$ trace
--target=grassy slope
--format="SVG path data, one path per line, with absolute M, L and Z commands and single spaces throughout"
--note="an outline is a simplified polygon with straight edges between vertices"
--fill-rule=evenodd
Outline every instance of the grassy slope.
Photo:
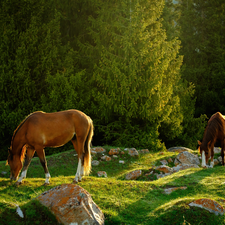
M 101 162 L 99 166 L 92 168 L 92 172 L 89 177 L 85 177 L 79 185 L 86 189 L 92 196 L 93 199 L 102 210 L 106 218 L 106 224 L 165 224 L 171 225 L 172 224 L 208 224 L 212 225 L 225 224 L 225 216 L 216 216 L 203 209 L 193 208 L 187 206 L 192 200 L 202 198 L 210 198 L 217 201 L 225 207 L 225 203 L 220 199 L 225 199 L 224 192 L 225 184 L 221 184 L 225 181 L 224 167 L 220 166 L 206 170 L 201 168 L 197 169 L 190 169 L 176 173 L 161 179 L 152 181 L 144 175 L 136 181 L 128 181 L 124 180 L 124 175 L 129 171 L 137 169 L 141 169 L 146 172 L 154 165 L 156 165 L 162 159 L 170 157 L 174 157 L 178 154 L 169 152 L 162 155 L 158 153 L 147 154 L 134 159 L 126 154 L 115 159 L 110 162 Z M 9 167 L 5 167 L 5 162 L 0 162 L 0 171 L 8 171 L 7 177 L 0 176 L 0 224 L 58 224 L 53 216 L 42 206 L 35 199 L 38 195 L 47 190 L 63 183 L 72 183 L 75 174 L 77 165 L 77 159 L 73 150 L 52 156 L 47 157 L 48 165 L 52 177 L 50 186 L 41 186 L 44 182 L 44 172 L 37 157 L 33 159 L 28 171 L 27 177 L 19 188 L 9 181 Z M 175 186 L 187 186 L 187 190 L 178 190 L 169 195 L 163 193 L 164 188 Z M 97 178 L 97 171 L 105 170 L 108 174 L 108 178 Z M 25 215 L 23 219 L 16 214 L 16 204 L 20 206 Z M 124 165 L 118 163 L 122 158 L 125 161 Z

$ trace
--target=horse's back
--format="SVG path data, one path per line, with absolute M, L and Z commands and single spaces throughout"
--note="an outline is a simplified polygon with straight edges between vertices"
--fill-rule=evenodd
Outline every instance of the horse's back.
M 225 116 L 220 113 L 221 112 L 216 112 L 216 113 L 212 115 L 208 122 L 208 123 L 215 119 L 218 119 L 225 122 Z

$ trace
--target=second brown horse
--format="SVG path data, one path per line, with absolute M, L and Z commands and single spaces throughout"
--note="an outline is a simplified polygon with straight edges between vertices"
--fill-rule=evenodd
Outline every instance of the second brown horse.
M 204 134 L 202 142 L 198 141 L 198 148 L 202 157 L 202 167 L 208 167 L 207 164 L 210 157 L 211 159 L 210 165 L 209 167 L 213 168 L 214 164 L 214 144 L 219 141 L 221 148 L 222 165 L 224 166 L 224 161 L 225 141 L 225 117 L 219 112 L 218 112 L 211 116 L 211 117 L 204 132 Z
M 35 112 L 26 117 L 20 124 L 14 132 L 12 139 L 7 162 L 9 164 L 11 173 L 9 177 L 13 180 L 17 180 L 20 172 L 23 167 L 22 173 L 17 183 L 19 185 L 26 176 L 27 170 L 33 156 L 36 151 L 45 172 L 45 178 L 46 176 L 45 184 L 49 184 L 50 175 L 47 166 L 44 149 L 46 147 L 58 147 L 63 145 L 70 141 L 71 141 L 78 155 L 78 166 L 74 181 L 76 182 L 81 181 L 82 176 L 90 174 L 91 166 L 91 159 L 90 146 L 93 135 L 93 123 L 90 117 L 78 110 L 68 110 L 64 111 L 51 113 Z M 23 162 L 25 156 L 25 162 L 23 166 Z

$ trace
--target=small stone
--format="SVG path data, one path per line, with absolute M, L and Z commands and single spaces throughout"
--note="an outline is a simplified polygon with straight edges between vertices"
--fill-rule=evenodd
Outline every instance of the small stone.
M 163 165 L 168 165 L 168 164 L 167 160 L 162 160 L 159 162 Z
M 142 170 L 136 170 L 131 172 L 127 174 L 126 173 L 125 179 L 128 180 L 135 180 L 142 175 Z
M 99 153 L 103 153 L 107 151 L 103 148 L 101 147 L 94 147 L 96 148 L 92 148 L 92 151 Z
M 178 190 L 179 189 L 184 190 L 188 188 L 184 186 L 182 187 L 176 187 L 164 189 L 164 193 L 166 194 L 170 194 L 174 191 Z
M 196 200 L 190 203 L 189 206 L 193 206 L 203 208 L 216 215 L 223 215 L 225 211 L 223 207 L 220 204 L 213 200 L 209 199 L 199 199 L 197 200 Z
M 118 158 L 118 156 L 116 155 L 111 156 L 114 158 Z
M 122 164 L 126 163 L 122 160 L 119 160 L 120 165 L 121 164 Z
M 99 165 L 99 161 L 95 160 L 93 160 L 91 164 L 93 165 L 91 166 L 98 166 Z
M 139 155 L 138 151 L 134 148 L 128 150 L 128 154 L 131 156 L 138 156 Z
M 162 165 L 157 167 L 154 169 L 162 172 L 165 173 L 170 173 L 170 175 L 173 171 L 173 169 L 165 165 Z
M 118 155 L 119 153 L 119 148 L 115 149 L 110 149 L 109 154 L 110 155 Z
M 121 151 L 120 154 L 123 155 L 126 153 L 123 151 Z
M 98 177 L 107 177 L 107 173 L 104 171 L 98 171 L 97 173 Z
M 111 157 L 104 155 L 106 156 L 102 156 L 101 159 L 101 160 L 106 161 L 111 161 Z
M 218 159 L 214 159 L 214 165 L 218 165 L 220 162 L 219 163 Z
M 222 162 L 222 157 L 220 156 L 219 155 L 218 160 L 221 164 Z
M 218 147 L 214 147 L 214 154 L 218 154 L 221 153 L 221 149 Z
M 149 153 L 149 150 L 147 149 L 141 149 L 140 152 L 141 154 L 145 154 Z
M 24 218 L 24 215 L 20 207 L 18 205 L 16 211 L 18 215 L 22 218 Z

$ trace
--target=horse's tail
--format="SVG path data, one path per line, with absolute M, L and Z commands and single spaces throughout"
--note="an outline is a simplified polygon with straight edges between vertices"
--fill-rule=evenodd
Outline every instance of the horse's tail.
M 85 142 L 84 149 L 84 175 L 89 175 L 91 171 L 91 143 L 94 132 L 94 128 L 93 123 L 91 119 L 92 118 L 88 118 L 89 125 L 89 129 L 87 137 Z

